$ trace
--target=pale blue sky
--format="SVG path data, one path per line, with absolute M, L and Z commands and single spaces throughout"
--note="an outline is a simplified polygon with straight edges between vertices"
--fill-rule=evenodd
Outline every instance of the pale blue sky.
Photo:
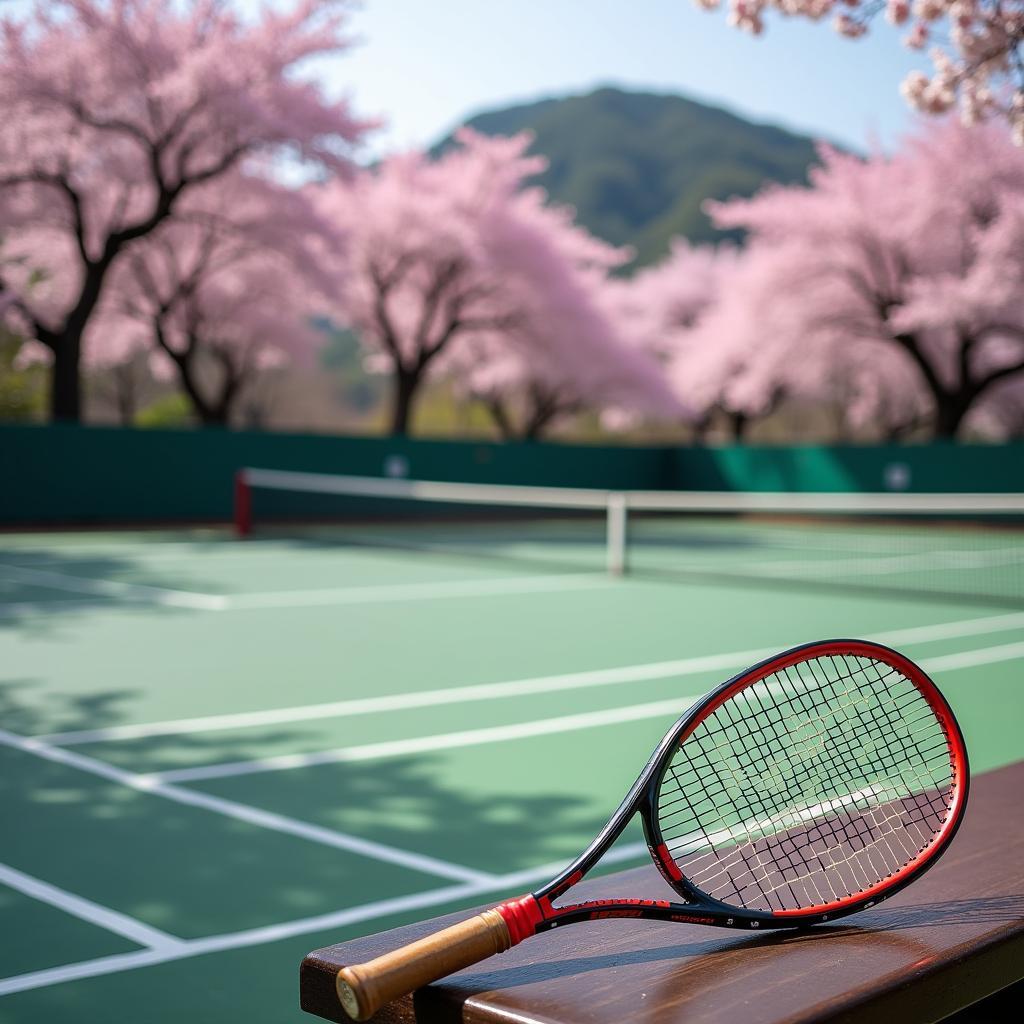
M 928 58 L 901 47 L 898 31 L 879 19 L 868 38 L 853 42 L 837 36 L 828 25 L 783 19 L 771 13 L 766 34 L 757 39 L 727 27 L 725 11 L 704 12 L 688 0 L 364 0 L 351 23 L 360 45 L 341 58 L 319 61 L 317 69 L 335 91 L 351 94 L 361 115 L 381 115 L 390 125 L 373 140 L 373 153 L 430 144 L 471 113 L 543 96 L 582 92 L 602 84 L 676 92 L 727 107 L 745 116 L 861 147 L 876 139 L 889 146 L 911 125 L 912 117 L 898 92 L 899 81 L 913 68 L 929 69 Z M 251 13 L 267 2 L 279 7 L 293 0 L 233 0 Z M 26 9 L 29 0 L 11 0 L 13 10 Z
M 724 11 L 703 12 L 690 0 L 517 0 L 513 3 L 490 0 L 365 0 L 352 25 L 362 42 L 354 52 L 322 68 L 331 84 L 351 91 L 361 112 L 384 114 L 391 127 L 376 140 L 377 151 L 431 143 L 469 113 L 539 96 L 583 91 L 607 83 L 681 93 L 724 106 L 750 117 L 862 147 L 876 137 L 888 146 L 910 127 L 911 116 L 898 92 L 899 82 L 912 67 L 928 68 L 927 58 L 901 47 L 898 32 L 880 20 L 868 38 L 853 42 L 839 37 L 827 26 L 772 17 L 766 35 L 756 39 L 727 27 Z

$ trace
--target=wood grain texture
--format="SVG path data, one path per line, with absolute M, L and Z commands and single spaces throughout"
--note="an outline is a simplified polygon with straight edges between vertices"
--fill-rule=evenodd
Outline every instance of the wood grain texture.
M 837 1022 L 898 1019 L 904 1024 L 940 1019 L 1024 977 L 1024 761 L 975 778 L 964 825 L 938 865 L 892 900 L 833 926 L 817 926 L 805 932 L 756 935 L 692 925 L 623 920 L 584 923 L 534 937 L 505 953 L 385 1006 L 374 1020 L 386 1024 L 417 1022 L 487 1024 L 533 1021 L 549 1024 L 617 1024 L 622 1021 L 668 1024 L 698 1021 L 702 1024 Z M 472 915 L 467 911 L 318 950 L 305 958 L 301 970 L 301 1008 L 341 1024 L 348 1020 L 338 1001 L 334 983 L 340 967 L 366 961 Z M 582 900 L 628 896 L 663 898 L 672 895 L 653 866 L 594 879 L 573 890 Z

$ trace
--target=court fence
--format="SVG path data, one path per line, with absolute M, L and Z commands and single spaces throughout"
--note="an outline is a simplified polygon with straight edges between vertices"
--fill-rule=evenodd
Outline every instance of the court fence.
M 1024 492 L 1024 444 L 977 446 L 942 443 L 916 446 L 756 447 L 691 448 L 667 446 L 610 446 L 369 438 L 214 430 L 141 430 L 58 424 L 52 425 L 0 425 L 0 526 L 141 524 L 230 521 L 232 513 L 232 480 L 240 467 L 255 466 L 287 471 L 489 484 L 636 491 L 672 490 L 821 493 L 877 492 L 920 493 Z

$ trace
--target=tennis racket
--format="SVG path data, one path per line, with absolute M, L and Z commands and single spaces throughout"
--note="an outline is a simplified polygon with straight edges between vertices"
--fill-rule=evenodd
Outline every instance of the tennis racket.
M 364 1021 L 389 1001 L 548 930 L 579 922 L 609 918 L 643 918 L 745 929 L 790 928 L 829 921 L 875 905 L 910 883 L 936 861 L 956 832 L 965 810 L 969 779 L 964 740 L 947 702 L 923 671 L 900 653 L 869 641 L 837 640 L 812 643 L 777 655 L 732 678 L 698 702 L 668 732 L 616 812 L 588 848 L 556 878 L 530 895 L 508 902 L 367 963 L 340 969 L 336 983 L 340 1002 L 351 1018 Z M 652 859 L 680 901 L 621 898 L 554 905 L 594 867 L 636 813 L 641 817 Z

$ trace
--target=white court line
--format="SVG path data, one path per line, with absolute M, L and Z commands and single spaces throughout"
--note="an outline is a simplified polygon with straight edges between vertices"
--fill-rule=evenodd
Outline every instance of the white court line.
M 189 734 L 409 709 L 621 684 L 745 667 L 782 650 L 780 646 L 613 668 L 449 688 L 256 711 L 207 716 L 57 733 L 38 737 L 46 743 L 64 745 L 134 739 L 162 735 Z M 892 644 L 920 643 L 1024 628 L 1024 612 L 999 615 L 882 632 L 869 635 L 875 641 Z
M 74 752 L 50 746 L 37 739 L 21 737 L 0 729 L 0 744 L 50 761 L 81 770 L 142 792 L 165 798 L 181 804 L 201 808 L 259 827 L 293 836 L 417 871 L 463 882 L 490 883 L 492 875 L 424 855 L 416 854 L 228 800 L 166 784 Z
M 0 864 L 0 883 L 20 892 L 34 899 L 48 904 L 68 914 L 130 940 L 151 950 L 168 951 L 182 946 L 184 940 L 149 926 L 129 916 L 120 913 L 33 877 L 5 864 Z
M 64 745 L 250 727 L 254 726 L 394 711 L 447 704 L 454 704 L 611 685 L 693 674 L 743 665 L 774 653 L 774 649 L 759 649 L 749 651 L 676 660 L 487 684 L 472 685 L 254 712 L 240 713 L 60 733 L 41 738 L 50 743 Z
M 656 717 L 678 717 L 686 707 L 686 702 L 701 696 L 697 694 L 688 697 L 680 697 L 628 707 L 576 714 L 501 726 L 490 727 L 320 751 L 306 754 L 292 754 L 242 761 L 200 766 L 143 775 L 144 780 L 160 783 L 193 781 L 229 777 L 327 764 L 381 759 L 431 751 L 494 743 L 585 729 Z
M 550 876 L 562 866 L 557 864 L 464 884 L 437 889 L 411 896 L 375 902 L 327 914 L 254 929 L 195 940 L 185 940 L 180 947 L 164 952 L 142 951 L 57 967 L 0 980 L 0 995 L 29 990 L 78 979 L 120 972 L 187 957 L 265 943 L 329 928 L 333 928 L 445 903 L 527 883 Z M 1024 654 L 1024 644 L 1008 644 L 992 648 L 936 657 L 921 663 L 929 671 L 953 670 Z M 609 852 L 602 861 L 608 863 L 640 856 L 643 851 L 643 844 L 631 844 Z M 942 627 L 917 627 L 919 638 L 929 636 L 925 631 Z M 67 751 L 51 751 L 77 758 Z
M 558 864 L 437 889 L 415 895 L 370 903 L 332 913 L 244 931 L 186 941 L 173 951 L 144 951 L 108 957 L 47 969 L 0 980 L 0 995 L 29 990 L 78 979 L 110 974 L 206 953 L 245 947 L 438 905 L 546 878 L 561 868 Z M 1024 644 L 1007 644 L 999 647 L 935 657 L 924 662 L 922 666 L 931 671 L 952 670 L 1024 654 Z M 994 619 L 917 628 L 900 632 L 916 634 L 905 641 L 934 639 L 956 635 L 970 635 L 969 622 L 993 624 L 1016 617 L 1002 616 Z M 604 864 L 639 856 L 643 850 L 642 843 L 610 851 L 603 860 Z M 78 762 L 91 762 L 90 771 L 108 767 L 65 751 L 51 749 L 51 753 L 66 755 Z M 960 633 L 949 632 L 950 628 L 959 626 Z M 112 768 L 118 777 L 127 774 Z M 995 628 L 1016 628 L 1009 624 Z M 23 740 L 26 745 L 37 741 Z
M 492 876 L 488 881 L 447 886 L 412 895 L 382 900 L 324 914 L 242 931 L 182 941 L 177 948 L 158 951 L 147 950 L 84 961 L 0 979 L 0 996 L 36 989 L 75 980 L 112 974 L 190 957 L 269 943 L 309 933 L 342 927 L 510 889 L 551 878 L 565 866 L 565 860 L 499 876 Z M 613 864 L 646 856 L 647 850 L 644 843 L 631 843 L 610 850 L 602 859 L 601 864 Z
M 219 595 L 206 594 L 100 579 L 90 579 L 71 575 L 4 564 L 0 564 L 0 572 L 5 578 L 43 588 L 115 598 L 129 598 L 163 606 L 180 607 L 214 611 L 224 610 L 224 598 Z
M 45 588 L 112 598 L 129 598 L 143 603 L 190 608 L 216 612 L 299 607 L 325 606 L 530 593 L 555 592 L 611 587 L 617 583 L 603 572 L 511 577 L 506 578 L 357 586 L 230 595 L 182 591 L 145 585 L 79 577 L 0 563 L 0 574 L 16 581 Z M 20 608 L 30 607 L 24 602 L 17 602 Z M 0 614 L 5 605 L 0 601 Z
M 804 560 L 784 560 L 757 563 L 747 566 L 738 565 L 734 570 L 724 569 L 724 573 L 751 574 L 785 577 L 808 574 L 832 577 L 848 575 L 875 575 L 898 574 L 921 568 L 934 571 L 998 567 L 1024 560 L 1024 546 L 1015 548 L 975 550 L 957 550 L 953 549 L 907 554 L 895 554 L 872 558 Z
M 319 751 L 305 754 L 293 754 L 177 769 L 143 775 L 143 779 L 160 783 L 179 783 L 231 777 L 329 764 L 382 759 L 426 752 L 495 743 L 580 730 L 657 717 L 677 717 L 685 711 L 689 703 L 703 695 L 698 693 L 655 702 L 492 727 Z M 925 671 L 950 671 L 1024 657 L 1024 642 L 924 659 L 919 663 Z
M 996 646 L 977 650 L 961 652 L 927 659 L 921 663 L 926 670 L 932 672 L 945 672 L 1018 658 L 1024 658 L 1024 642 Z
M 351 587 L 230 595 L 225 598 L 225 610 L 237 610 L 373 603 L 380 602 L 528 593 L 552 591 L 565 591 L 613 586 L 615 582 L 604 572 L 455 581 L 373 585 Z
M 31 549 L 5 548 L 1 555 L 10 564 L 28 568 L 46 568 L 54 566 L 67 566 L 67 556 L 73 556 L 83 564 L 94 562 L 105 562 L 111 559 L 129 559 L 134 563 L 144 565 L 156 562 L 172 561 L 180 562 L 192 554 L 205 565 L 212 559 L 263 556 L 268 554 L 277 555 L 307 554 L 319 558 L 319 551 L 312 547 L 304 552 L 272 538 L 247 538 L 243 543 L 226 538 L 207 542 L 169 542 L 151 541 L 147 544 L 135 547 L 120 545 L 114 547 L 98 548 L 82 545 L 65 545 L 58 549 L 65 557 L 50 555 L 32 558 Z M 43 542 L 53 538 L 46 537 Z

